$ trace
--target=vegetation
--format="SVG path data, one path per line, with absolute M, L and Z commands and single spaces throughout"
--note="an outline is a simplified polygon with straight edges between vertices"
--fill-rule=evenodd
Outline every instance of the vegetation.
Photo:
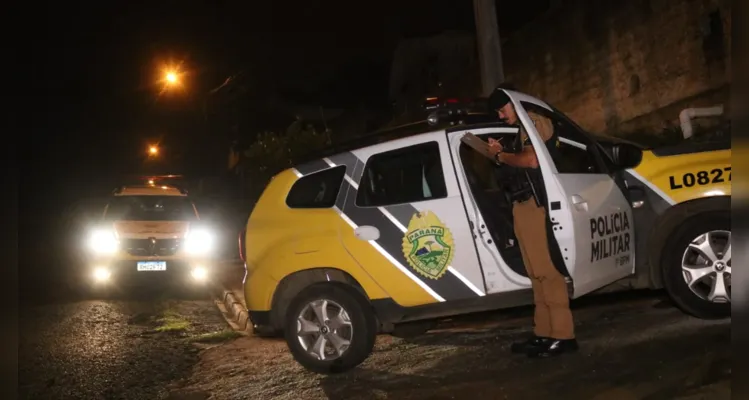
M 192 338 L 193 342 L 209 344 L 220 343 L 235 339 L 242 336 L 242 334 L 236 331 L 227 329 L 225 330 L 208 333 L 196 336 Z
M 242 152 L 242 159 L 239 171 L 242 177 L 245 196 L 251 199 L 256 199 L 273 175 L 293 165 L 293 160 L 297 160 L 315 152 L 320 151 L 330 145 L 330 132 L 318 130 L 311 126 L 307 126 L 302 129 L 291 129 L 282 133 L 267 131 L 259 134 L 256 139 L 247 149 Z
M 177 313 L 173 311 L 167 309 L 158 320 L 159 326 L 154 330 L 157 332 L 182 332 L 188 330 L 191 326 L 190 322 Z
M 260 171 L 272 173 L 291 166 L 293 159 L 297 159 L 313 152 L 318 151 L 330 145 L 329 136 L 326 132 L 320 132 L 311 127 L 302 130 L 282 133 L 270 132 L 264 132 L 258 135 L 256 140 L 244 153 L 254 168 Z

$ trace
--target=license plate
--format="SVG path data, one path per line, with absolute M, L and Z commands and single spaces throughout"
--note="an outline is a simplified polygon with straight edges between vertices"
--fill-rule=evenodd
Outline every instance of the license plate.
M 137 271 L 166 271 L 166 261 L 138 261 L 137 264 Z

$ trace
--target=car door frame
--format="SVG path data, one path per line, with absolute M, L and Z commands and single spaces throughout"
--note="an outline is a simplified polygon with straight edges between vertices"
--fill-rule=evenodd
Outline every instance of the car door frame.
M 398 241 L 407 233 L 410 220 L 416 211 L 433 210 L 439 202 L 439 209 L 452 209 L 462 202 L 462 195 L 458 186 L 444 131 L 436 131 L 393 140 L 349 152 L 356 158 L 356 167 L 347 170 L 345 181 L 348 187 L 346 195 L 345 204 L 341 204 L 344 215 L 360 212 L 380 213 L 393 225 L 385 228 L 394 235 L 397 229 Z M 443 198 L 377 206 L 359 206 L 356 202 L 358 191 L 364 177 L 365 170 L 374 155 L 436 141 L 439 147 L 441 168 L 448 195 Z M 385 258 L 439 302 L 447 302 L 481 297 L 487 295 L 481 264 L 472 237 L 464 209 L 455 215 L 446 216 L 443 211 L 437 215 L 441 222 L 448 225 L 456 245 L 456 252 L 451 264 L 440 278 L 432 279 L 422 276 L 407 263 L 401 249 L 379 244 L 378 240 L 371 241 L 389 254 Z M 455 203 L 450 207 L 445 208 L 446 203 Z M 458 259 L 464 262 L 456 266 Z
M 485 216 L 481 212 L 467 179 L 460 155 L 461 138 L 465 133 L 469 132 L 479 137 L 483 137 L 495 133 L 505 133 L 510 134 L 519 129 L 496 123 L 490 123 L 472 127 L 447 129 L 446 134 L 455 169 L 457 181 L 461 189 L 467 217 L 473 233 L 486 284 L 486 289 L 489 294 L 510 292 L 518 290 L 529 289 L 531 285 L 530 279 L 515 272 L 508 264 L 494 244 L 493 239 L 486 228 Z

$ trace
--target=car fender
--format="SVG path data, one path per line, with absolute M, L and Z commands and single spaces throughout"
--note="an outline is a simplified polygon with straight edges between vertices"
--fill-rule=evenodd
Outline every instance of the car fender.
M 658 217 L 651 230 L 651 239 L 647 256 L 650 267 L 650 275 L 651 283 L 653 288 L 663 288 L 661 261 L 669 239 L 675 230 L 677 229 L 690 218 L 696 215 L 704 212 L 721 211 L 730 211 L 731 207 L 731 196 L 713 196 L 715 197 L 698 198 L 677 204 L 667 209 L 663 214 Z

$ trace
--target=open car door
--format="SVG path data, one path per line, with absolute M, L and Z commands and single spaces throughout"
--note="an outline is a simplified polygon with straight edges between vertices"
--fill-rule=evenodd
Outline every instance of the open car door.
M 634 221 L 631 207 L 623 191 L 614 178 L 614 174 L 597 144 L 569 119 L 549 106 L 523 94 L 508 91 L 518 112 L 518 117 L 527 130 L 539 160 L 539 165 L 542 169 L 548 201 L 547 208 L 553 232 L 574 285 L 573 299 L 589 293 L 634 273 L 635 255 Z M 550 119 L 558 139 L 556 146 L 560 155 L 559 159 L 553 160 L 529 116 L 530 112 Z

